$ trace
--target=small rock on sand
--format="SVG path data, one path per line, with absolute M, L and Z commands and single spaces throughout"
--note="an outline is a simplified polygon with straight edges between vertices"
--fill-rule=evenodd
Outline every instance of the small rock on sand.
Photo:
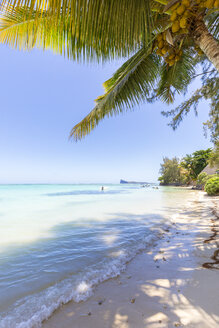
M 132 298 L 130 302 L 133 303 L 135 303 L 135 298 Z
M 103 299 L 98 301 L 98 305 L 102 305 L 105 300 L 106 299 Z

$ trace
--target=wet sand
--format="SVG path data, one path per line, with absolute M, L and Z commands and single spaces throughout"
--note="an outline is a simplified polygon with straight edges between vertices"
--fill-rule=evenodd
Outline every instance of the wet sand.
M 87 301 L 79 303 L 71 302 L 59 309 L 43 324 L 43 328 L 140 328 L 145 327 L 149 328 L 180 327 L 214 328 L 219 327 L 219 294 L 218 290 L 219 282 L 219 265 L 218 261 L 219 249 L 219 197 L 208 197 L 202 192 L 198 192 L 196 201 L 173 217 L 170 228 L 166 230 L 158 243 L 152 250 L 143 252 L 135 257 L 127 266 L 126 271 L 116 278 L 107 281 L 97 286 L 93 295 Z

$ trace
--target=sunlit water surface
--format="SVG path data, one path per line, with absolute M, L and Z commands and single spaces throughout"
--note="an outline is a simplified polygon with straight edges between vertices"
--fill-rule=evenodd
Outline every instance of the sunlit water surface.
M 117 275 L 124 269 L 127 262 L 143 249 L 150 248 L 159 239 L 160 233 L 159 228 L 168 222 L 175 213 L 182 208 L 191 197 L 191 191 L 178 188 L 162 187 L 155 189 L 151 186 L 143 188 L 138 185 L 105 185 L 105 190 L 101 192 L 101 185 L 0 185 L 0 328 L 22 328 L 39 327 L 42 321 L 63 303 L 73 300 L 77 302 L 88 298 L 91 294 L 94 287 L 100 282 Z

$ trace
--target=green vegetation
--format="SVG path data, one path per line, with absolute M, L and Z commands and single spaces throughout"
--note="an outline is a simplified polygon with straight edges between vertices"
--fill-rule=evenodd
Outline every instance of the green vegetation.
M 210 195 L 219 195 L 219 176 L 215 177 L 213 177 L 208 180 L 205 185 L 205 191 Z
M 212 150 L 210 148 L 206 150 L 200 150 L 195 152 L 191 155 L 186 155 L 182 160 L 180 164 L 181 166 L 187 170 L 192 180 L 196 180 L 200 172 L 207 166 L 209 158 L 210 158 Z
M 197 185 L 200 186 L 204 186 L 208 179 L 209 179 L 209 175 L 205 172 L 203 172 L 199 174 L 197 178 Z
M 211 162 L 213 157 L 215 158 L 215 151 L 212 151 L 210 148 L 206 150 L 201 150 L 197 151 L 190 155 L 186 155 L 181 161 L 175 157 L 172 159 L 165 157 L 163 160 L 160 171 L 161 175 L 159 178 L 160 184 L 167 185 L 185 185 L 194 184 L 201 189 L 202 189 L 208 180 L 212 178 L 217 177 L 217 175 L 209 175 L 202 171 L 208 164 L 211 159 Z
M 219 168 L 219 140 L 217 141 L 216 141 L 214 150 L 212 152 L 209 159 L 209 163 L 211 167 L 215 166 Z M 219 117 L 218 120 L 219 122 Z
M 210 175 L 205 172 L 203 172 L 199 174 L 196 181 L 196 186 L 200 189 L 204 189 L 204 187 L 207 181 L 212 178 L 217 177 L 217 174 L 214 174 Z
M 166 157 L 164 158 L 163 159 L 163 164 L 161 164 L 161 167 L 160 172 L 162 175 L 159 179 L 160 183 L 165 185 L 172 184 L 181 184 L 181 177 L 179 163 L 179 159 L 176 158 L 170 159 Z
M 35 0 L 0 0 L 0 43 L 6 44 L 16 48 L 29 50 L 35 47 L 49 48 L 74 60 L 105 62 L 117 58 L 122 58 L 126 61 L 104 85 L 105 93 L 95 100 L 96 104 L 93 110 L 78 124 L 72 130 L 70 136 L 78 140 L 86 135 L 97 126 L 102 119 L 121 113 L 143 102 L 149 102 L 160 100 L 168 104 L 174 103 L 175 95 L 180 93 L 184 95 L 190 83 L 202 73 L 202 86 L 186 101 L 175 109 L 163 114 L 173 117 L 170 125 L 175 129 L 192 107 L 196 113 L 198 104 L 201 99 L 207 99 L 210 104 L 210 116 L 206 126 L 210 129 L 213 141 L 219 134 L 218 106 L 219 66 L 219 23 L 218 0 L 207 1 L 199 0 L 190 1 L 186 0 L 173 1 L 163 0 L 79 0 L 64 0 L 60 1 L 50 0 L 41 1 Z

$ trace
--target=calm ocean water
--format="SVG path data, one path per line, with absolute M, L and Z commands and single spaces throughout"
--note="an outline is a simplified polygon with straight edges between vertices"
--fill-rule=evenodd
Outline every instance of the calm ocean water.
M 191 191 L 178 188 L 161 187 L 157 190 L 152 187 L 142 188 L 138 185 L 105 185 L 105 190 L 101 192 L 101 185 L 0 185 L 0 328 L 21 328 L 40 327 L 42 321 L 62 304 L 72 300 L 77 302 L 88 298 L 97 284 L 111 277 L 117 276 L 125 267 L 127 262 L 135 256 L 139 251 L 152 247 L 160 237 L 160 227 L 164 226 L 171 218 L 191 198 Z

